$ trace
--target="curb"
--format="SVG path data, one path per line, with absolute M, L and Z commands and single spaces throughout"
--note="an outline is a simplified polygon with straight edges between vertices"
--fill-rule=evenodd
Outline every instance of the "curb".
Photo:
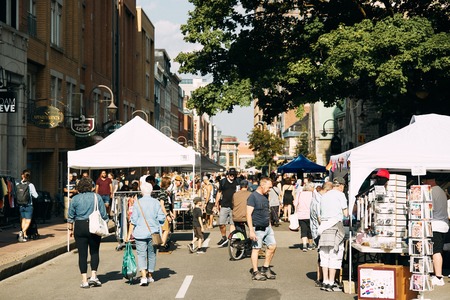
M 67 242 L 56 245 L 48 249 L 23 258 L 17 261 L 6 264 L 0 267 L 0 281 L 41 264 L 58 256 L 62 254 L 67 252 Z M 71 241 L 69 244 L 70 251 L 76 248 L 75 245 L 75 241 Z

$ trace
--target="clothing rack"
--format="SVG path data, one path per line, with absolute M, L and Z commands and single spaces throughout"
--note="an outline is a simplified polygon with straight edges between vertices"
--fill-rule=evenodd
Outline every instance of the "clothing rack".
M 9 215 L 10 212 L 14 213 L 14 211 L 18 212 L 16 208 L 17 207 L 10 207 L 8 200 L 8 199 L 4 198 L 2 199 L 3 203 L 3 207 L 0 210 L 0 220 L 4 220 L 6 225 L 0 227 L 0 232 L 4 229 L 10 228 L 14 226 L 14 222 L 16 221 L 20 221 L 20 217 L 16 212 L 16 216 L 12 215 Z M 0 178 L 4 178 L 10 181 L 13 185 L 14 186 L 16 181 L 14 177 L 10 174 L 9 170 L 1 169 L 0 170 Z M 1 225 L 4 222 L 0 222 Z

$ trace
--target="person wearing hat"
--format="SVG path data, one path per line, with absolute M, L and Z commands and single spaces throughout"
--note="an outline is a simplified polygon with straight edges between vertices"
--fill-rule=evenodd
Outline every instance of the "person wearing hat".
M 433 286 L 441 286 L 445 285 L 442 272 L 443 262 L 443 248 L 446 235 L 449 230 L 448 208 L 447 197 L 444 190 L 437 184 L 435 174 L 429 173 L 422 179 L 422 184 L 429 185 L 431 186 L 431 192 L 433 208 L 432 230 L 433 234 L 431 239 L 433 244 L 433 253 L 432 257 L 434 270 L 434 275 L 432 278 L 432 282 Z
M 77 173 L 73 172 L 75 173 L 69 173 L 68 178 L 68 182 L 65 186 L 63 190 L 64 192 L 64 220 L 67 220 L 68 216 L 68 211 L 70 203 L 72 197 L 78 193 L 76 189 L 77 179 Z
M 332 182 L 333 188 L 322 196 L 321 203 L 321 212 L 320 217 L 321 223 L 318 229 L 318 233 L 320 236 L 319 245 L 320 265 L 322 269 L 323 277 L 323 284 L 320 290 L 331 291 L 339 291 L 340 289 L 335 282 L 336 271 L 341 269 L 344 250 L 344 241 L 345 233 L 343 223 L 343 218 L 348 216 L 348 205 L 347 200 L 343 192 L 346 184 L 345 180 L 341 177 L 335 177 Z
M 219 227 L 222 237 L 220 241 L 217 244 L 222 247 L 226 245 L 228 242 L 226 235 L 226 225 L 230 223 L 230 232 L 234 230 L 234 226 L 232 212 L 232 203 L 233 195 L 239 188 L 239 183 L 237 179 L 237 172 L 235 168 L 230 168 L 225 178 L 220 181 L 219 189 L 216 196 L 216 208 L 219 209 Z

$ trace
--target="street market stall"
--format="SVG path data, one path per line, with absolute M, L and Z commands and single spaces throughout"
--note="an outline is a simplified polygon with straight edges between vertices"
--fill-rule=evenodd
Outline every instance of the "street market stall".
M 434 114 L 413 116 L 409 125 L 392 133 L 363 145 L 340 154 L 332 156 L 330 161 L 331 173 L 341 173 L 348 170 L 349 178 L 349 212 L 355 212 L 355 206 L 358 213 L 366 219 L 361 220 L 365 229 L 373 230 L 377 222 L 381 224 L 380 228 L 385 228 L 380 236 L 389 235 L 395 239 L 392 243 L 380 243 L 379 247 L 371 245 L 365 246 L 361 245 L 360 241 L 349 248 L 366 253 L 406 253 L 410 254 L 411 246 L 402 241 L 403 237 L 407 238 L 411 230 L 406 217 L 409 213 L 409 195 L 405 176 L 394 174 L 387 185 L 387 189 L 381 192 L 371 191 L 365 195 L 360 195 L 360 189 L 364 182 L 375 170 L 383 168 L 393 173 L 410 173 L 414 175 L 423 175 L 427 172 L 450 172 L 450 157 L 448 153 L 450 142 L 447 138 L 450 125 L 450 116 Z M 351 279 L 352 266 L 350 261 L 349 269 Z M 352 234 L 350 230 L 350 245 L 352 245 Z M 372 199 L 361 199 L 361 197 L 372 197 Z M 391 223 L 387 227 L 386 221 Z M 417 287 L 414 291 L 421 291 Z M 388 228 L 394 228 L 391 232 Z M 371 224 L 372 228 L 367 227 Z
M 95 145 L 80 150 L 72 151 L 68 151 L 68 162 L 67 175 L 70 171 L 70 168 L 83 169 L 108 169 L 138 167 L 144 167 L 167 166 L 180 167 L 184 166 L 189 167 L 195 175 L 195 170 L 201 166 L 200 155 L 192 149 L 184 147 L 168 137 L 138 116 L 137 116 Z

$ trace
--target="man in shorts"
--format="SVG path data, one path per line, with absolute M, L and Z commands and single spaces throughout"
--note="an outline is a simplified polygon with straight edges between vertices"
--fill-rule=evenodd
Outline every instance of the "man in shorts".
M 248 197 L 247 204 L 247 223 L 249 228 L 250 234 L 249 236 L 252 241 L 252 246 L 251 261 L 253 270 L 252 271 L 252 280 L 262 281 L 268 279 L 276 279 L 275 273 L 270 269 L 270 264 L 276 249 L 276 241 L 274 236 L 274 232 L 270 224 L 270 214 L 269 201 L 266 195 L 267 195 L 272 186 L 272 182 L 270 178 L 265 177 L 260 179 L 260 184 L 256 190 Z M 260 272 L 258 268 L 258 256 L 263 243 L 267 246 L 266 250 L 264 263 Z
M 445 192 L 436 182 L 436 178 L 433 173 L 428 173 L 422 181 L 422 183 L 431 186 L 431 191 L 433 207 L 433 213 L 432 226 L 433 236 L 431 239 L 433 243 L 433 256 L 432 256 L 434 271 L 434 275 L 432 278 L 432 282 L 433 286 L 441 286 L 445 285 L 442 272 L 443 260 L 443 248 L 445 240 L 445 237 L 449 229 L 448 211 L 447 213 L 448 206 L 447 199 Z
M 230 223 L 230 232 L 234 231 L 234 225 L 232 215 L 232 199 L 235 192 L 239 190 L 239 183 L 236 177 L 237 176 L 237 172 L 235 168 L 231 168 L 227 173 L 226 178 L 223 178 L 220 182 L 219 189 L 216 196 L 216 208 L 219 209 L 219 227 L 221 234 L 222 238 L 217 244 L 222 247 L 226 245 L 228 241 L 226 234 L 226 225 Z
M 342 291 L 339 286 L 335 284 L 336 271 L 341 269 L 344 250 L 344 241 L 345 233 L 343 225 L 343 218 L 348 216 L 348 207 L 347 200 L 343 191 L 345 187 L 345 180 L 341 177 L 337 177 L 332 182 L 333 188 L 322 196 L 321 203 L 321 213 L 320 218 L 321 222 L 317 232 L 320 236 L 319 245 L 320 265 L 322 269 L 323 277 L 323 284 L 320 289 L 328 292 L 337 291 Z

